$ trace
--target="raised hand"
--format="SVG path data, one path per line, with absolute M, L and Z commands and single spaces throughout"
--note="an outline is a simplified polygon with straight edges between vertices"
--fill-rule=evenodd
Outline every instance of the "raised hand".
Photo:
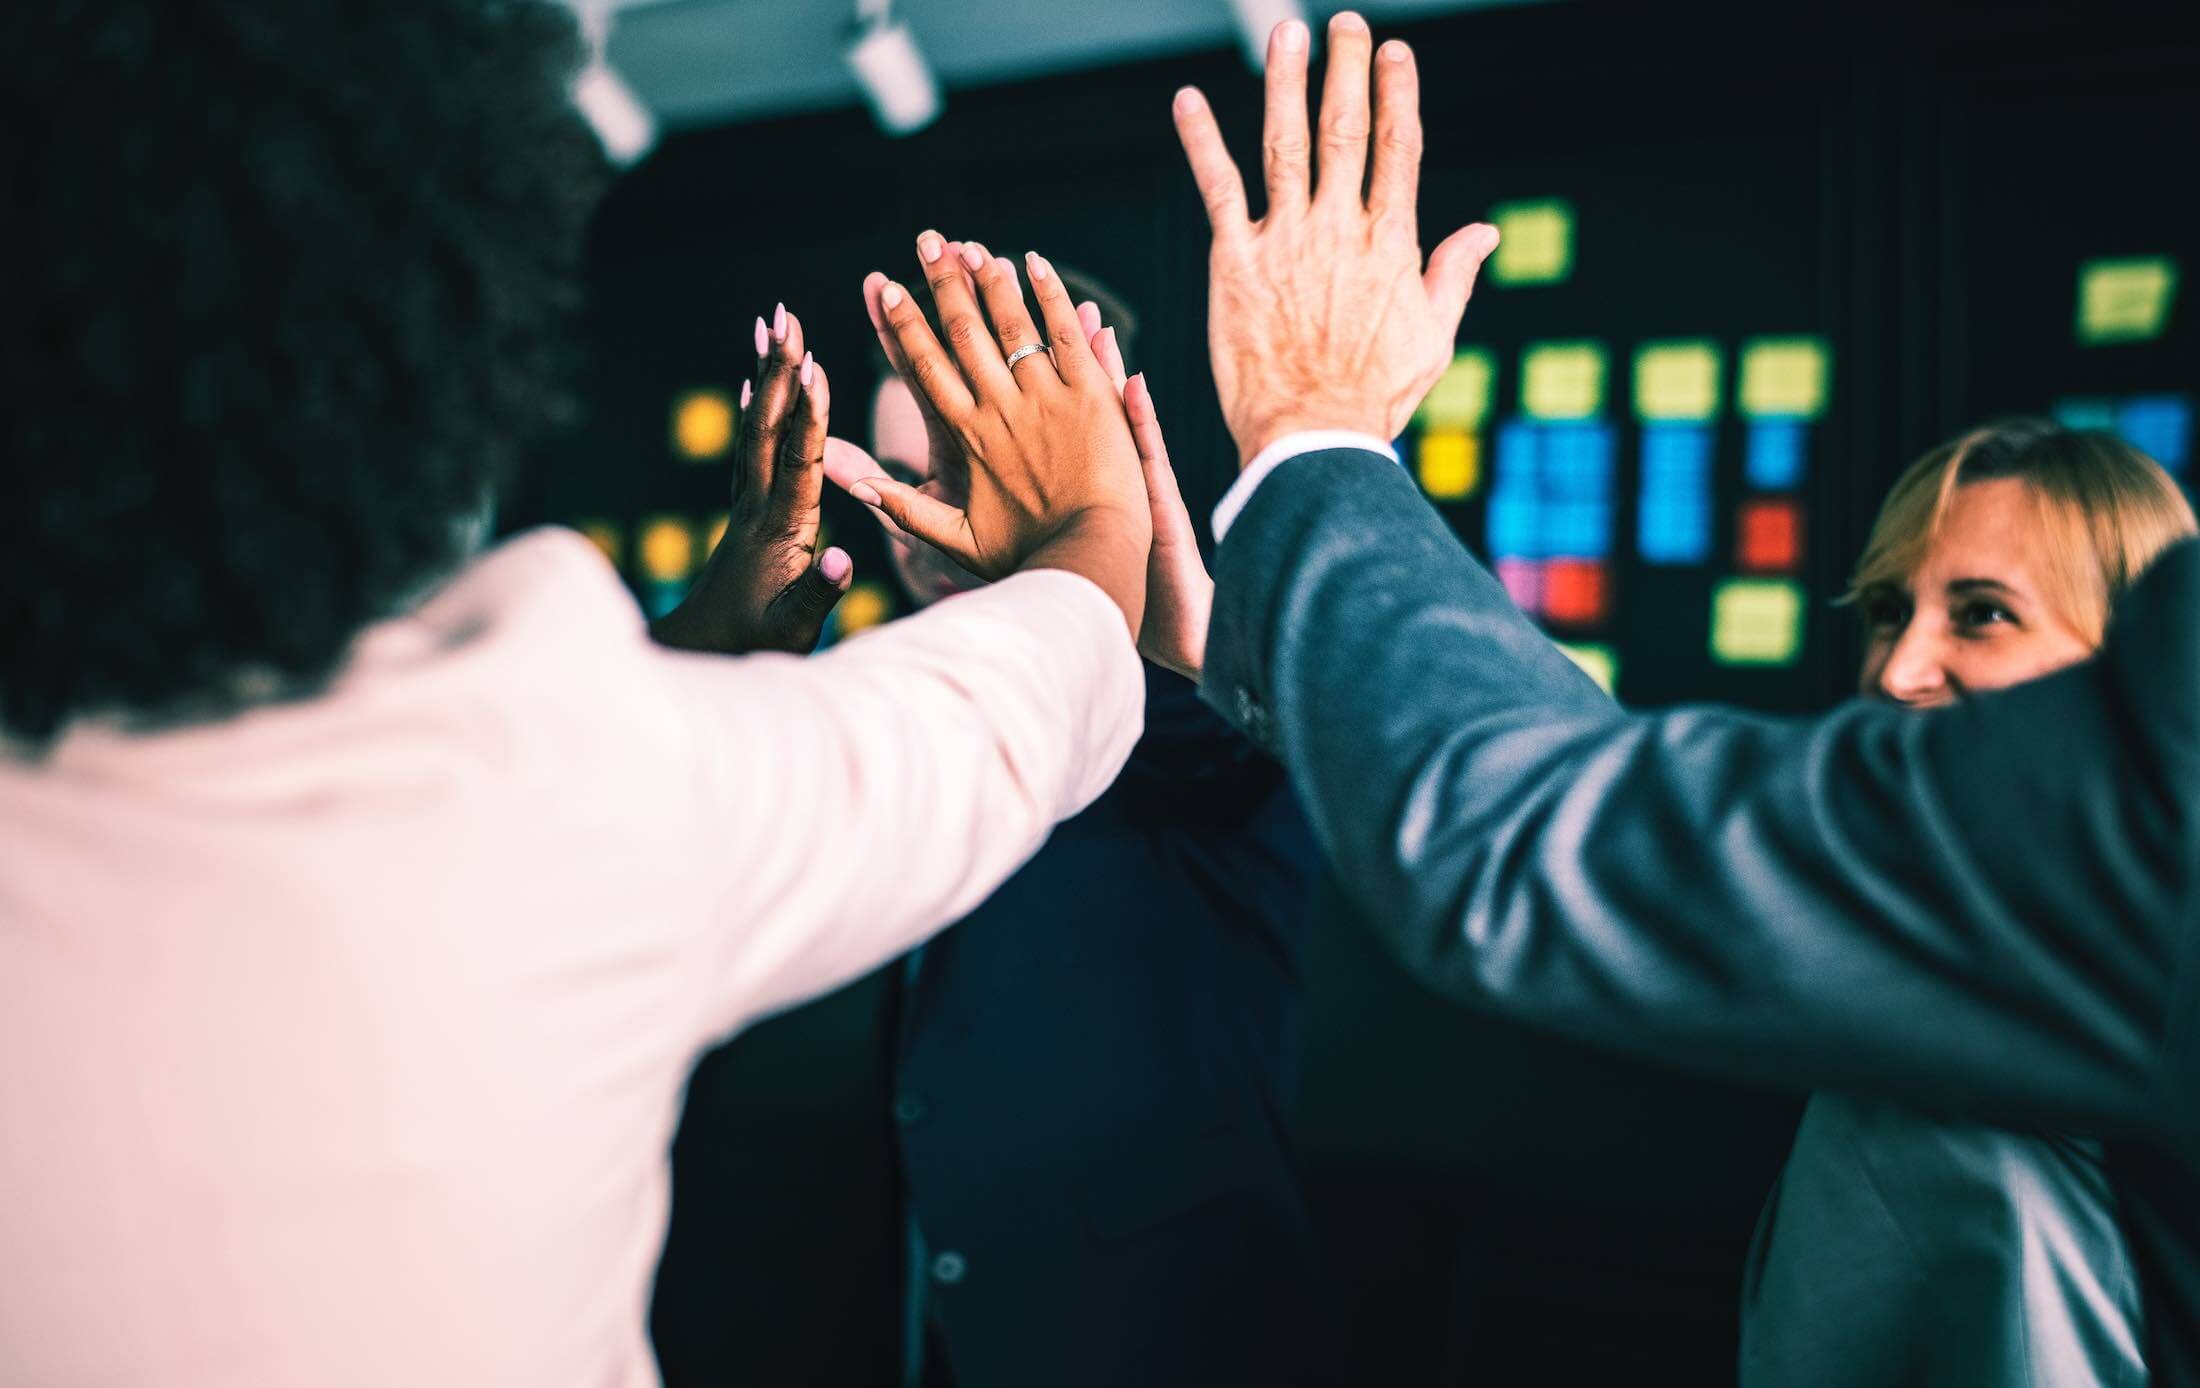
M 815 648 L 824 621 L 852 580 L 852 560 L 838 547 L 818 552 L 821 489 L 830 397 L 826 373 L 804 349 L 800 320 L 780 307 L 769 329 L 760 317 L 754 327 L 759 376 L 743 386 L 741 427 L 736 446 L 733 493 L 726 532 L 681 604 L 651 625 L 652 636 L 663 645 L 733 654 L 764 650 L 805 653 Z
M 953 355 L 938 342 L 906 288 L 882 278 L 865 284 L 897 346 L 908 381 L 959 443 L 967 476 L 967 500 L 958 503 L 882 476 L 848 477 L 840 464 L 861 456 L 856 450 L 836 451 L 835 480 L 906 533 L 933 545 L 970 572 L 989 579 L 1031 566 L 1061 567 L 1085 574 L 1117 600 L 1134 635 L 1141 627 L 1151 526 L 1137 455 L 1119 398 L 1094 353 L 1067 294 L 1045 260 L 1034 253 L 1026 261 L 1046 328 L 1043 335 L 1025 309 L 1014 266 L 971 242 L 959 246 L 959 263 L 949 260 L 948 243 L 929 231 L 919 238 L 919 255 Z
M 1364 19 L 1349 10 L 1332 17 L 1319 125 L 1319 181 L 1311 169 L 1306 94 L 1310 34 L 1300 21 L 1277 25 L 1268 44 L 1263 148 L 1268 210 L 1258 222 L 1249 219 L 1243 183 L 1202 94 L 1187 86 L 1175 98 L 1175 121 L 1211 222 L 1209 333 L 1213 369 L 1224 413 L 1244 464 L 1286 434 L 1312 429 L 1348 429 L 1386 439 L 1397 437 L 1452 355 L 1455 333 L 1480 265 L 1497 243 L 1496 228 L 1476 223 L 1451 234 L 1422 265 L 1416 216 L 1421 142 L 1416 61 L 1404 42 L 1387 41 L 1373 62 L 1374 116 L 1369 104 L 1371 34 Z

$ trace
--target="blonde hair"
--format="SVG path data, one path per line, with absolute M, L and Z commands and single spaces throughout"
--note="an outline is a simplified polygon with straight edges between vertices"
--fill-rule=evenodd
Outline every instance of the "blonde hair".
M 2096 647 L 2102 640 L 2112 605 L 2168 546 L 2200 531 L 2192 506 L 2164 469 L 2149 456 L 2106 433 L 2069 430 L 2046 420 L 2016 419 L 1987 424 L 1927 453 L 1900 476 L 1883 504 L 1843 602 L 1853 602 L 1873 588 L 1905 585 L 1938 535 L 1960 484 L 2010 477 L 2025 482 L 2037 508 L 2050 602 L 2079 635 Z

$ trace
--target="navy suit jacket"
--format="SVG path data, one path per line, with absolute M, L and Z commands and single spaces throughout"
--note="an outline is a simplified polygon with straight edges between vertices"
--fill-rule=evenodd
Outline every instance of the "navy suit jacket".
M 1279 767 L 1203 706 L 1189 682 L 1149 667 L 1146 732 L 1119 781 L 1083 814 L 1059 827 L 1035 859 L 968 918 L 924 948 L 904 996 L 894 1110 L 907 1197 L 926 1249 L 923 1291 L 961 1388 L 1332 1383 L 1331 1299 L 1322 1293 L 1310 1227 L 1294 1168 L 1291 1111 L 1296 1085 L 1299 972 L 1316 851 Z
M 2157 1383 L 2200 1384 L 2200 783 L 2200 541 L 2172 548 L 2121 602 L 2099 657 L 2064 672 L 1925 716 L 1857 701 L 1817 719 L 1772 719 L 1705 707 L 1632 714 L 1615 705 L 1533 628 L 1387 457 L 1342 449 L 1287 460 L 1261 485 L 1218 550 L 1206 693 L 1284 761 L 1336 870 L 1376 931 L 1414 974 L 1456 1000 L 1612 1047 L 1744 1081 L 1879 1097 L 2002 1126 L 2036 1126 L 2103 1139 L 2146 1304 L 2148 1369 Z

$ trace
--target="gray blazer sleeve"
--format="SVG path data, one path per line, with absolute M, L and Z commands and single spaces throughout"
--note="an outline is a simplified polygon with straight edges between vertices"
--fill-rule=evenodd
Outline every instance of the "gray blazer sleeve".
M 1325 848 L 1366 918 L 1416 977 L 1456 1000 L 1639 1054 L 1746 1081 L 1883 1095 L 2001 1121 L 2123 1132 L 2190 1122 L 2192 1085 L 2167 1062 L 2194 1039 L 2175 1002 L 2189 954 L 2190 803 L 2195 779 L 2200 547 L 2174 550 L 2127 600 L 2101 657 L 2055 677 L 1926 716 L 1854 702 L 1818 719 L 1778 719 L 1707 708 L 1631 714 L 1614 704 L 1529 624 L 1388 458 L 1336 450 L 1287 461 L 1258 490 L 1220 548 L 1204 694 L 1287 765 Z

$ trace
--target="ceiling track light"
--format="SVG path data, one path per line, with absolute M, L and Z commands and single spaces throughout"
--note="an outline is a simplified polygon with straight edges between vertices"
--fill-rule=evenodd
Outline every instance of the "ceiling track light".
M 881 128 L 893 136 L 909 135 L 932 123 L 942 107 L 939 85 L 908 27 L 892 14 L 891 0 L 858 0 L 851 38 L 843 54 Z
M 1303 0 L 1230 0 L 1230 7 L 1236 19 L 1249 66 L 1256 72 L 1263 71 L 1269 38 L 1278 24 L 1291 20 L 1307 23 L 1308 17 Z
M 607 60 L 606 49 L 611 18 L 606 0 L 576 0 L 575 8 L 589 53 L 571 84 L 571 100 L 593 127 L 609 159 L 620 167 L 633 164 L 652 148 L 657 138 L 657 121 L 648 106 Z

